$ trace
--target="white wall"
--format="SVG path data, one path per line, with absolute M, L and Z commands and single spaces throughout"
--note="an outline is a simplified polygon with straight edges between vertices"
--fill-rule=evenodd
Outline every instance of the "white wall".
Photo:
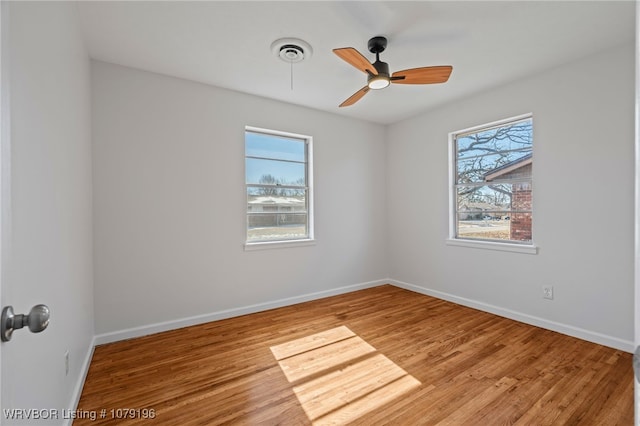
M 9 8 L 10 139 L 2 142 L 10 144 L 11 238 L 3 250 L 7 250 L 8 261 L 3 264 L 3 303 L 13 305 L 17 313 L 26 313 L 36 303 L 47 303 L 51 310 L 51 324 L 42 334 L 32 334 L 25 330 L 17 331 L 10 342 L 2 344 L 3 408 L 48 408 L 60 410 L 74 406 L 93 339 L 92 190 L 90 111 L 90 64 L 81 38 L 75 3 L 48 3 L 12 2 Z M 68 350 L 70 354 L 70 373 L 65 377 L 64 354 Z
M 94 171 L 95 302 L 96 330 L 99 334 L 116 332 L 106 341 L 177 326 L 163 323 L 204 315 L 186 324 L 300 300 L 307 295 L 336 291 L 345 286 L 366 284 L 387 277 L 386 226 L 385 128 L 368 123 L 214 87 L 99 62 L 92 62 Z M 317 242 L 315 246 L 245 252 L 244 127 L 248 125 L 313 136 L 314 147 L 315 231 Z M 139 326 L 129 334 L 119 333 Z
M 624 46 L 454 103 L 390 127 L 388 134 L 388 188 L 390 276 L 408 287 L 600 342 L 630 350 L 633 339 L 633 268 L 634 150 L 634 53 L 633 46 Z M 532 111 L 534 119 L 534 212 L 533 239 L 539 247 L 539 254 L 531 255 L 449 246 L 445 245 L 448 231 L 448 133 L 458 130 Z M 543 300 L 541 287 L 544 283 L 554 285 L 554 301 Z

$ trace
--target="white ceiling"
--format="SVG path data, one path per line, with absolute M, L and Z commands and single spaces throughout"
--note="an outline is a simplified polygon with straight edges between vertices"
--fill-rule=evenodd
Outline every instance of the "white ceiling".
M 579 58 L 633 40 L 635 32 L 634 1 L 592 1 L 585 2 L 471 1 L 312 2 L 180 1 L 148 1 L 144 2 L 83 2 L 78 5 L 81 22 L 90 56 L 95 59 L 186 79 L 380 123 L 393 123 L 439 105 Z M 375 57 L 367 51 L 367 39 L 382 34 L 390 40 L 387 49 L 381 56 L 393 71 L 431 65 L 453 65 L 453 72 L 447 84 L 420 86 L 395 85 L 380 91 L 372 91 L 352 107 L 338 108 L 340 103 L 366 84 L 366 76 L 333 54 L 333 47 L 354 47 L 372 61 Z M 305 39 L 313 48 L 312 58 L 293 65 L 293 91 L 290 86 L 291 66 L 274 56 L 270 48 L 273 41 L 285 37 Z

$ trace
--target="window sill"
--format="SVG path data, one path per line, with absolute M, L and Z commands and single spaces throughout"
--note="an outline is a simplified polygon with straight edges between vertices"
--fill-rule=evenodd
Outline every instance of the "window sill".
M 458 239 L 450 239 L 452 238 L 446 240 L 446 244 L 452 246 L 456 246 L 480 249 L 503 251 L 528 254 L 532 254 L 534 255 L 538 253 L 538 247 L 534 245 L 525 245 L 487 241 L 477 241 Z
M 280 241 L 272 241 L 252 242 L 248 242 L 244 244 L 244 250 L 249 251 L 269 249 L 275 249 L 297 247 L 316 245 L 315 239 L 300 239 L 302 240 Z

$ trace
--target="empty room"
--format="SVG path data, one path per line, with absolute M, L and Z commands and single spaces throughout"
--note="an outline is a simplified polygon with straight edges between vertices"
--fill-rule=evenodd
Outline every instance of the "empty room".
M 143 1 L 29 2 L 0 2 L 0 337 L 1 424 L 260 425 L 388 424 L 397 425 L 633 425 L 636 410 L 634 353 L 639 341 L 638 319 L 637 118 L 637 6 L 635 1 L 199 1 Z

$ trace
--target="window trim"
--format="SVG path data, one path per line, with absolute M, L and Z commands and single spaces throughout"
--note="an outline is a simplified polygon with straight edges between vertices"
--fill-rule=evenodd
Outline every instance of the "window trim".
M 307 226 L 308 236 L 304 238 L 274 240 L 252 241 L 248 241 L 247 210 L 247 201 L 245 196 L 244 201 L 244 250 L 248 251 L 264 249 L 269 249 L 315 245 L 314 212 L 313 167 L 313 136 L 250 126 L 245 126 L 243 137 L 248 132 L 259 133 L 270 135 L 303 140 L 306 145 L 306 161 L 307 165 L 306 169 L 307 205 Z M 243 167 L 244 175 L 244 187 L 245 193 L 248 186 L 246 179 L 246 160 Z M 246 159 L 246 144 L 244 158 Z
M 488 130 L 514 122 L 529 119 L 533 119 L 533 113 L 527 113 L 475 126 L 448 133 L 448 155 L 449 177 L 448 193 L 449 199 L 449 225 L 448 236 L 446 240 L 446 245 L 472 248 L 505 251 L 519 253 L 534 254 L 538 254 L 538 248 L 534 241 L 527 242 L 503 241 L 462 238 L 456 236 L 456 222 L 457 218 L 456 199 L 456 182 L 457 178 L 456 161 L 456 138 L 462 136 L 475 133 L 481 130 Z M 533 185 L 533 173 L 531 180 Z

